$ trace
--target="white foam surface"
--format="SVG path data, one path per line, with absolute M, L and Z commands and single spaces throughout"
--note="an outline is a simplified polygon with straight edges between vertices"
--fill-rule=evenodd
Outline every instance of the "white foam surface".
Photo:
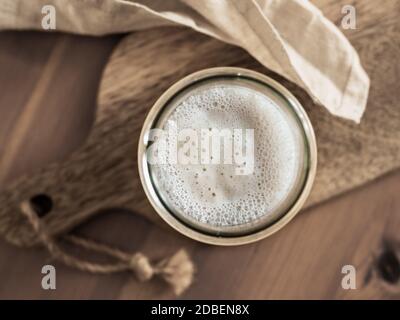
M 170 115 L 168 119 L 176 122 L 178 130 L 193 127 L 201 136 L 201 130 L 205 128 L 228 129 L 254 129 L 254 171 L 249 175 L 237 175 L 238 164 L 174 164 L 152 165 L 152 173 L 157 181 L 159 191 L 167 202 L 183 215 L 192 220 L 218 227 L 233 226 L 249 223 L 274 211 L 288 195 L 300 170 L 299 157 L 299 143 L 293 131 L 293 124 L 287 120 L 287 116 L 275 102 L 267 96 L 253 89 L 234 85 L 217 84 L 212 86 L 200 87 L 184 98 Z M 167 122 L 163 129 L 168 129 Z M 205 150 L 199 150 L 200 154 Z

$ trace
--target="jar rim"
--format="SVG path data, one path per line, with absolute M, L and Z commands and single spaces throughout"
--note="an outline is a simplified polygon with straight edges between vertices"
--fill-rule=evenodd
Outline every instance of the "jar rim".
M 266 237 L 277 231 L 289 222 L 301 208 L 310 192 L 316 172 L 317 152 L 314 132 L 310 121 L 305 111 L 298 100 L 285 88 L 274 80 L 260 73 L 247 69 L 232 67 L 219 67 L 202 70 L 189 75 L 180 80 L 165 91 L 152 107 L 144 123 L 139 140 L 138 153 L 138 162 L 140 178 L 145 192 L 152 206 L 164 221 L 179 232 L 193 239 L 210 244 L 225 245 L 238 245 L 253 242 Z M 250 81 L 255 81 L 262 85 L 267 86 L 283 98 L 294 113 L 299 123 L 305 143 L 304 180 L 296 196 L 285 212 L 281 213 L 277 219 L 267 224 L 259 224 L 254 228 L 246 233 L 234 232 L 220 233 L 210 232 L 195 226 L 175 213 L 163 202 L 154 185 L 146 156 L 146 152 L 149 140 L 148 133 L 156 124 L 165 107 L 181 92 L 189 89 L 194 85 L 206 80 L 219 79 L 225 77 L 234 77 L 238 79 L 246 79 Z M 230 228 L 235 231 L 235 225 Z

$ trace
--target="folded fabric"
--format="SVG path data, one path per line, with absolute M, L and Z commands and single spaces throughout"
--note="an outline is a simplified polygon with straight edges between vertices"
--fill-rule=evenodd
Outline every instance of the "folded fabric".
M 190 27 L 197 31 L 243 48 L 266 67 L 280 74 L 301 87 L 318 103 L 326 107 L 333 114 L 359 123 L 365 109 L 369 87 L 369 79 L 361 64 L 356 51 L 345 37 L 314 5 L 304 0 L 154 0 L 127 1 L 122 0 L 0 0 L 0 29 L 42 29 L 42 20 L 46 15 L 46 10 L 42 11 L 43 6 L 53 5 L 56 13 L 56 30 L 89 35 L 100 35 L 138 30 L 165 25 L 182 25 Z

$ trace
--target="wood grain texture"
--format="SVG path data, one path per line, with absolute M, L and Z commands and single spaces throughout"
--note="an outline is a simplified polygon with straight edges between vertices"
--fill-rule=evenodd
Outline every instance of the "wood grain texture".
M 379 274 L 375 271 L 369 280 L 364 283 L 365 276 L 375 270 L 376 260 L 379 256 L 383 236 L 393 244 L 398 239 L 395 230 L 399 228 L 396 193 L 399 179 L 398 174 L 378 182 L 362 192 L 358 191 L 329 205 L 325 205 L 312 210 L 320 213 L 301 216 L 277 235 L 258 244 L 237 248 L 213 248 L 195 243 L 173 233 L 164 232 L 126 214 L 116 222 L 115 215 L 105 220 L 109 227 L 92 231 L 97 237 L 101 232 L 110 241 L 117 239 L 125 248 L 135 250 L 142 241 L 141 250 L 151 252 L 156 258 L 180 244 L 190 249 L 199 267 L 197 282 L 185 297 L 222 298 L 266 298 L 399 297 L 395 287 L 382 285 Z M 44 219 L 58 230 L 66 228 L 57 220 L 64 214 L 71 214 L 78 210 L 85 213 L 80 219 L 90 215 L 93 211 L 107 206 L 126 207 L 146 215 L 153 212 L 145 200 L 135 172 L 137 133 L 148 109 L 159 95 L 171 84 L 188 73 L 202 68 L 224 64 L 242 66 L 265 71 L 241 50 L 181 29 L 160 29 L 134 34 L 120 45 L 106 71 L 100 93 L 99 106 L 95 128 L 84 146 L 64 163 L 65 170 L 54 164 L 42 171 L 46 178 L 41 177 L 24 182 L 20 196 L 25 197 L 37 192 L 55 192 L 64 195 L 59 199 L 55 197 L 56 211 Z M 378 8 L 375 19 L 389 22 L 389 39 L 385 38 L 388 29 L 382 30 L 360 18 L 357 23 L 366 23 L 362 27 L 363 37 L 357 32 L 349 36 L 353 43 L 361 51 L 362 60 L 368 59 L 366 65 L 372 79 L 371 97 L 366 116 L 370 113 L 370 121 L 380 119 L 389 112 L 394 120 L 398 119 L 398 109 L 392 110 L 398 96 L 397 70 L 395 64 L 393 74 L 389 66 L 398 58 L 399 31 L 394 19 L 393 8 L 388 7 L 387 11 Z M 160 291 L 160 283 L 155 283 L 143 290 L 142 285 L 127 281 L 128 275 L 117 275 L 105 280 L 85 275 L 87 286 L 76 292 L 64 282 L 55 293 L 42 293 L 47 297 L 108 297 L 131 298 L 171 297 L 167 291 Z M 27 144 L 26 136 L 32 129 L 12 131 L 13 143 L 6 147 L 14 150 L 0 168 L 7 168 L 7 176 L 11 170 L 18 171 L 14 162 L 19 154 L 31 155 L 33 150 L 22 150 Z M 340 286 L 340 269 L 343 264 L 354 264 L 362 270 L 359 281 L 362 290 L 344 292 Z M 376 153 L 377 160 L 367 159 L 371 168 L 387 169 L 387 159 L 393 148 Z M 325 115 L 320 107 L 311 105 L 301 91 L 286 83 L 298 96 L 309 110 L 317 108 L 322 120 L 331 124 L 332 117 Z M 373 132 L 379 139 L 370 145 L 378 146 L 382 139 L 382 124 L 378 122 L 378 126 L 371 129 L 364 126 L 366 133 Z M 43 95 L 43 86 L 48 89 L 52 82 L 41 77 L 32 92 Z M 371 152 L 368 145 L 353 149 L 352 160 L 358 161 L 363 152 Z M 55 44 L 57 61 L 68 58 L 62 43 Z M 341 139 L 327 134 L 320 137 L 322 143 L 344 143 Z M 333 12 L 335 18 L 340 12 L 336 3 L 326 2 L 326 13 Z M 0 292 L 4 296 L 14 287 L 13 280 L 8 279 Z M 75 276 L 60 265 L 63 281 Z M 394 124 L 389 130 L 390 135 L 398 140 L 398 127 Z M 51 80 L 58 77 L 49 66 L 44 71 Z M 34 97 L 22 109 L 29 111 L 39 98 Z M 38 191 L 38 181 L 54 181 L 52 185 L 45 185 Z M 89 153 L 105 161 L 93 164 Z M 344 132 L 352 125 L 338 120 Z M 166 53 L 170 57 L 158 66 L 154 66 Z M 373 7 L 361 4 L 361 10 L 369 11 Z M 79 202 L 82 191 L 90 197 Z M 33 285 L 40 277 L 39 271 L 37 277 L 29 281 Z M 69 171 L 72 163 L 73 167 L 84 171 Z M 110 123 L 106 120 L 111 117 L 118 120 Z M 13 296 L 25 296 L 14 290 Z M 126 237 L 120 235 L 121 229 L 127 232 Z M 356 134 L 351 140 L 351 144 L 359 138 Z M 14 272 L 24 272 L 22 265 Z M 375 176 L 386 170 L 371 172 Z M 58 118 L 60 122 L 69 116 L 65 115 Z M 34 112 L 23 118 L 32 119 Z M 65 105 L 63 111 L 67 110 L 67 101 L 61 102 Z M 127 197 L 121 196 L 127 192 L 133 192 Z M 35 294 L 41 290 L 37 288 L 31 291 Z M 22 275 L 22 284 L 28 280 Z M 395 45 L 387 49 L 386 43 Z M 353 165 L 349 169 L 362 169 Z M 342 170 L 348 174 L 349 166 Z M 74 185 L 85 186 L 77 190 Z M 231 269 L 229 274 L 223 271 L 227 268 Z M 21 120 L 19 124 L 33 121 Z M 106 198 L 114 201 L 98 201 Z M 126 130 L 127 123 L 133 126 Z M 15 210 L 12 205 L 6 209 Z M 221 280 L 221 273 L 227 276 Z M 42 105 L 37 112 L 44 110 Z M 234 261 L 235 269 L 230 268 Z M 127 65 L 126 56 L 130 59 Z

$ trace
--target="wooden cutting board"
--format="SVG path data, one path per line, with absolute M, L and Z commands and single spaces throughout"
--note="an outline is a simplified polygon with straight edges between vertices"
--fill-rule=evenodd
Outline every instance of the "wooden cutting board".
M 46 195 L 53 203 L 51 213 L 42 217 L 54 234 L 66 231 L 98 211 L 109 208 L 125 208 L 154 220 L 160 219 L 150 206 L 141 187 L 137 169 L 137 152 L 138 138 L 144 118 L 154 102 L 168 87 L 181 78 L 200 69 L 219 66 L 236 66 L 248 68 L 267 74 L 280 82 L 296 95 L 307 111 L 315 128 L 319 152 L 319 166 L 314 188 L 307 205 L 314 204 L 358 186 L 400 166 L 400 109 L 398 105 L 400 89 L 398 78 L 400 71 L 400 26 L 398 22 L 399 2 L 391 1 L 381 7 L 377 1 L 357 3 L 357 30 L 350 30 L 345 33 L 359 52 L 362 62 L 371 78 L 371 89 L 366 113 L 360 125 L 336 118 L 326 112 L 321 106 L 315 105 L 302 89 L 264 68 L 243 50 L 226 44 L 183 28 L 162 28 L 134 33 L 125 37 L 114 51 L 106 68 L 100 86 L 96 119 L 91 134 L 84 145 L 65 161 L 42 169 L 35 175 L 19 179 L 0 193 L 0 231 L 10 241 L 17 244 L 29 245 L 35 243 L 35 236 L 18 212 L 21 201 L 40 195 Z M 325 12 L 332 21 L 340 21 L 341 12 L 331 11 L 327 1 Z

